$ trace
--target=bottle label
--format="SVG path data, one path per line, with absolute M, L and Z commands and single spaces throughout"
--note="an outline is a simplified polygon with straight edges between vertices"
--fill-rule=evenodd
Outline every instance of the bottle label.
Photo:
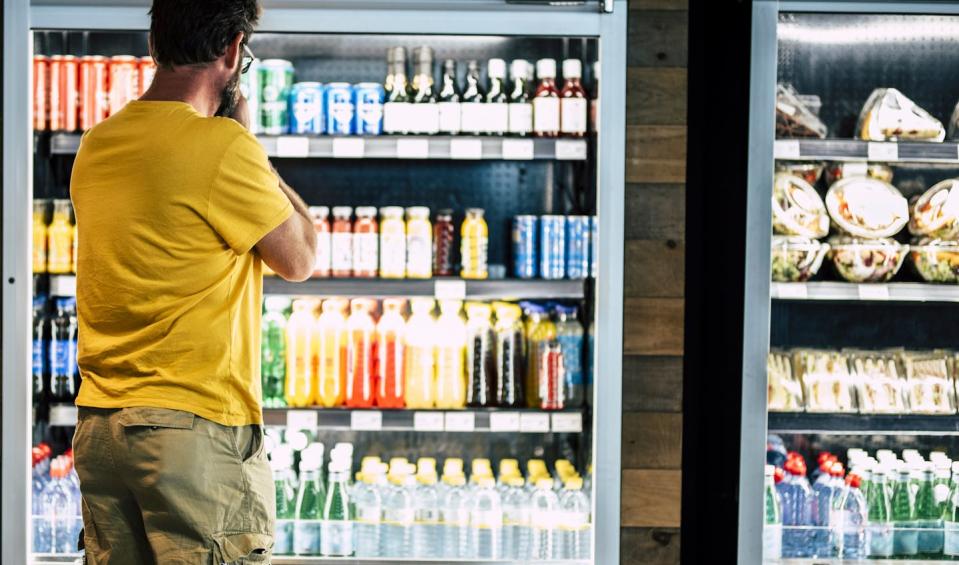
M 51 273 L 58 274 L 65 274 L 71 272 L 72 246 L 72 228 L 64 226 L 52 226 L 49 232 L 49 237 L 48 242 L 49 246 L 47 270 Z
M 384 277 L 397 277 L 401 278 L 405 276 L 406 248 L 406 237 L 402 231 L 395 233 L 390 233 L 383 231 L 380 237 L 380 275 Z
M 383 113 L 383 128 L 385 133 L 402 134 L 409 133 L 411 124 L 411 115 L 413 104 L 396 102 L 388 102 L 384 104 Z
M 533 108 L 531 104 L 527 103 L 509 103 L 509 132 L 516 134 L 528 134 L 532 132 L 533 128 Z
M 47 271 L 47 235 L 45 226 L 41 226 L 34 230 L 33 252 L 32 256 L 33 272 L 38 273 L 42 273 Z
M 483 133 L 504 134 L 509 130 L 509 105 L 505 103 L 489 103 L 480 105 L 482 109 L 484 129 Z
M 592 132 L 599 132 L 600 103 L 599 98 L 592 100 L 590 104 L 590 124 Z
M 943 554 L 950 556 L 959 556 L 959 523 L 947 521 L 944 524 L 944 541 Z
M 415 510 L 411 508 L 404 509 L 402 508 L 388 508 L 384 510 L 384 523 L 392 525 L 409 526 L 415 522 Z
M 562 350 L 566 381 L 568 385 L 583 385 L 582 360 L 582 336 L 577 336 L 567 335 L 558 337 Z
M 588 103 L 585 98 L 563 98 L 561 101 L 561 130 L 563 133 L 576 134 L 585 134 L 587 127 L 587 109 Z
M 368 272 L 375 272 L 377 269 L 378 255 L 378 237 L 376 233 L 353 233 L 353 267 L 354 273 Z
M 73 341 L 68 339 L 53 339 L 51 346 L 51 374 L 56 377 L 59 376 L 72 376 L 74 372 L 75 360 Z
M 533 130 L 537 133 L 554 133 L 560 131 L 560 103 L 558 98 L 546 97 L 542 97 L 533 99 Z
M 894 549 L 894 533 L 893 528 L 889 523 L 883 524 L 870 524 L 867 529 L 868 551 L 870 557 L 889 557 L 893 555 Z
M 468 134 L 480 134 L 489 131 L 485 122 L 484 104 L 472 102 L 460 104 L 461 110 L 461 132 Z
M 407 132 L 419 134 L 437 134 L 440 130 L 440 125 L 439 108 L 438 104 L 432 103 L 422 103 L 420 104 L 411 104 L 409 110 L 409 116 L 410 122 Z
M 487 263 L 488 259 L 488 237 L 474 236 L 463 238 L 461 246 L 462 267 L 464 276 L 486 276 L 488 269 Z
M 32 345 L 32 367 L 33 375 L 38 376 L 43 374 L 44 348 L 44 340 L 40 339 L 34 339 Z
M 331 235 L 331 265 L 333 271 L 351 271 L 353 267 L 353 241 L 352 243 L 353 234 L 348 232 L 333 232 Z
M 332 265 L 332 240 L 330 232 L 317 232 L 317 243 L 315 253 L 314 276 L 328 276 Z
M 456 134 L 461 131 L 461 104 L 458 102 L 441 102 L 437 104 L 438 107 L 439 131 L 443 133 Z
M 319 555 L 321 547 L 321 532 L 322 520 L 316 520 L 297 519 L 294 524 L 293 544 L 295 553 L 301 555 Z
M 428 230 L 424 233 L 410 233 L 407 238 L 407 275 L 414 277 L 422 277 L 427 278 L 432 275 L 432 259 L 431 238 Z

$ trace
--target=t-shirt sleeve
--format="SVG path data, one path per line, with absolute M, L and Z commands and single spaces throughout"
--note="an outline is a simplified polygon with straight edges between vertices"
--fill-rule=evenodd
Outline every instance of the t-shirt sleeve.
M 238 254 L 245 254 L 266 235 L 289 218 L 294 211 L 291 202 L 279 187 L 278 179 L 271 169 L 265 152 L 256 139 L 247 132 L 243 132 L 230 145 L 223 156 L 211 190 L 208 207 L 208 221 L 232 250 Z

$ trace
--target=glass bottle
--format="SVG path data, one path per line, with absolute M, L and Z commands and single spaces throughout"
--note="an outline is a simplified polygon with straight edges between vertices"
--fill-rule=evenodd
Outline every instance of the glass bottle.
M 467 319 L 466 361 L 467 375 L 467 405 L 471 407 L 486 407 L 495 405 L 495 399 L 497 387 L 494 354 L 495 340 L 491 323 L 491 309 L 488 304 L 480 303 L 470 303 L 466 305 Z
M 379 260 L 378 247 L 379 240 L 378 231 L 378 225 L 376 219 L 376 207 L 356 207 L 356 220 L 353 227 L 353 249 L 352 253 L 353 259 L 353 276 L 360 278 L 372 278 L 377 276 L 378 258 Z
M 323 556 L 343 557 L 352 555 L 354 551 L 353 528 L 353 514 L 350 510 L 350 498 L 348 485 L 350 469 L 348 461 L 334 460 L 329 463 L 330 480 L 322 515 L 321 552 Z
M 387 65 L 386 63 L 387 73 L 384 82 L 384 91 L 387 97 L 389 96 L 393 88 L 394 81 L 395 61 L 395 53 L 396 47 L 391 47 L 387 49 Z
M 921 466 L 921 483 L 915 498 L 915 505 L 918 531 L 917 542 L 918 552 L 927 558 L 941 555 L 943 548 L 943 529 L 942 510 L 935 498 L 934 483 L 934 475 L 932 463 L 924 462 Z
M 484 209 L 472 208 L 466 210 L 466 216 L 461 228 L 461 260 L 462 264 L 461 277 L 467 279 L 488 279 L 488 227 L 484 217 Z
M 317 239 L 315 253 L 313 277 L 330 277 L 332 254 L 331 227 L 328 219 L 329 213 L 329 208 L 325 206 L 314 206 L 309 208 L 310 215 L 312 216 Z
M 438 334 L 432 313 L 435 303 L 431 298 L 415 298 L 410 300 L 411 314 L 407 324 L 405 338 L 405 392 L 406 396 L 405 403 L 407 408 L 416 409 L 434 408 L 436 402 L 435 339 Z
M 407 76 L 406 64 L 407 54 L 405 47 L 393 47 L 392 84 L 388 90 L 384 106 L 383 129 L 386 134 L 409 134 L 413 125 L 410 116 L 411 112 L 410 105 L 412 101 L 412 91 Z
M 32 267 L 33 272 L 38 274 L 47 272 L 48 253 L 48 228 L 46 218 L 48 201 L 44 200 L 33 200 L 33 213 L 32 228 L 33 232 Z
M 287 321 L 284 313 L 290 306 L 290 300 L 284 297 L 270 296 L 265 299 L 265 306 L 266 312 L 262 319 L 261 328 L 261 367 L 263 406 L 271 408 L 286 406 L 285 396 L 286 360 L 286 327 Z
M 299 488 L 296 497 L 293 541 L 294 551 L 297 555 L 305 555 L 316 556 L 321 555 L 321 538 L 322 506 L 326 497 L 325 488 L 321 472 L 322 460 L 322 454 L 318 460 L 314 453 L 313 456 L 301 459 Z
M 333 277 L 344 278 L 352 277 L 353 268 L 353 229 L 351 220 L 353 211 L 351 207 L 343 206 L 333 207 L 332 211 L 334 219 L 331 229 L 331 268 Z
M 433 275 L 438 276 L 454 276 L 454 260 L 453 255 L 455 248 L 455 227 L 453 223 L 452 210 L 445 209 L 438 211 L 433 230 Z
M 899 469 L 897 479 L 893 485 L 892 504 L 892 515 L 894 526 L 894 555 L 898 557 L 907 556 L 915 556 L 918 552 L 918 540 L 916 516 L 916 510 L 910 488 L 910 476 L 909 469 L 903 464 Z
M 350 338 L 345 313 L 348 303 L 345 299 L 334 298 L 323 301 L 322 311 L 315 323 L 314 367 L 315 367 L 314 401 L 316 405 L 327 408 L 342 406 L 345 400 L 346 394 L 348 363 L 348 350 Z
M 496 345 L 497 388 L 495 398 L 496 405 L 507 407 L 518 407 L 524 405 L 523 386 L 523 378 L 526 367 L 525 353 L 526 349 L 525 336 L 521 320 L 521 311 L 519 307 L 513 304 L 497 303 L 495 307 L 496 321 L 495 327 Z
M 75 298 L 57 298 L 55 303 L 56 307 L 56 313 L 53 322 L 53 337 L 50 348 L 52 401 L 64 403 L 72 401 L 75 396 L 74 377 L 77 365 L 77 330 L 76 305 Z
M 277 555 L 289 555 L 293 554 L 294 527 L 296 514 L 296 501 L 297 495 L 295 487 L 296 479 L 293 469 L 294 462 L 292 449 L 287 445 L 280 445 L 270 453 L 270 462 L 274 477 L 276 518 L 273 553 Z
M 376 329 L 377 372 L 376 387 L 376 406 L 384 408 L 403 408 L 405 401 L 405 351 L 404 347 L 406 324 L 402 316 L 405 301 L 401 299 L 384 299 L 383 304 L 383 314 L 377 324 Z
M 351 304 L 351 314 L 347 321 L 347 329 L 349 336 L 347 344 L 347 370 L 345 406 L 353 408 L 371 408 L 374 404 L 373 354 L 375 326 L 371 313 L 375 305 L 374 301 L 367 299 L 354 299 Z
M 461 96 L 458 84 L 456 63 L 452 58 L 443 62 L 443 74 L 441 87 L 438 97 L 439 121 L 439 133 L 454 135 L 461 132 Z
M 462 302 L 455 300 L 439 300 L 440 315 L 436 322 L 435 346 L 436 356 L 436 408 L 456 409 L 465 407 L 467 397 L 466 376 L 465 371 L 467 332 L 466 325 L 461 316 Z
M 598 61 L 593 63 L 593 77 L 592 98 L 590 104 L 590 132 L 599 132 L 599 121 L 601 117 L 600 110 L 600 91 L 601 63 Z
M 586 136 L 587 126 L 588 101 L 586 92 L 582 85 L 582 62 L 577 59 L 565 59 L 563 63 L 564 84 L 560 94 L 561 131 L 564 136 L 573 137 L 582 137 Z
M 407 242 L 406 226 L 403 220 L 403 208 L 396 206 L 380 207 L 380 216 L 381 220 L 380 227 L 379 263 L 380 277 L 399 279 L 406 277 L 406 268 Z
M 583 373 L 583 349 L 584 333 L 582 325 L 577 317 L 577 308 L 573 307 L 556 307 L 556 327 L 557 339 L 562 347 L 565 380 L 564 387 L 565 398 L 563 403 L 567 407 L 579 407 L 583 405 L 585 395 Z
M 412 110 L 411 118 L 416 121 L 410 127 L 411 132 L 423 134 L 435 134 L 439 132 L 439 109 L 437 105 L 437 97 L 434 86 L 433 65 L 433 49 L 427 45 L 414 49 L 414 60 L 416 67 L 413 83 L 413 93 L 412 102 L 415 106 Z
M 316 333 L 314 312 L 316 301 L 300 299 L 293 301 L 292 312 L 285 326 L 286 344 L 285 348 L 286 360 L 286 371 L 285 396 L 286 404 L 291 407 L 305 407 L 311 405 L 314 399 L 314 381 Z
M 887 558 L 893 556 L 894 537 L 892 521 L 892 510 L 889 496 L 885 485 L 886 481 L 886 474 L 884 468 L 877 468 L 872 471 L 867 492 L 868 519 L 869 525 L 867 532 L 867 550 L 870 557 Z
M 422 279 L 432 277 L 432 227 L 429 220 L 430 214 L 429 208 L 420 206 L 406 208 L 407 221 L 406 226 L 406 272 L 408 277 Z
M 510 72 L 512 79 L 512 86 L 509 97 L 509 134 L 523 136 L 531 135 L 533 128 L 533 108 L 530 102 L 528 82 L 530 78 L 531 68 L 528 61 L 521 59 L 515 59 L 510 66 Z
M 533 133 L 539 137 L 555 137 L 559 135 L 560 127 L 560 108 L 559 91 L 555 83 L 556 73 L 556 61 L 552 59 L 540 59 L 536 64 L 536 71 L 539 82 L 535 90 L 533 98 Z
M 484 110 L 486 117 L 486 126 L 483 133 L 494 135 L 503 135 L 509 130 L 509 96 L 507 92 L 506 77 L 506 62 L 502 59 L 495 58 L 489 60 L 487 70 L 489 87 L 485 100 L 486 106 Z
M 527 348 L 527 363 L 525 388 L 526 405 L 531 408 L 540 408 L 542 402 L 540 384 L 540 371 L 539 362 L 547 345 L 556 338 L 556 328 L 543 308 L 537 305 L 530 304 L 526 306 L 527 321 L 526 326 Z
M 959 560 L 959 462 L 953 462 L 952 468 L 950 492 L 943 515 L 944 525 L 944 544 L 943 551 L 944 555 L 952 560 Z
M 478 61 L 472 60 L 468 62 L 465 85 L 462 96 L 461 111 L 461 128 L 463 133 L 474 135 L 482 134 L 486 129 L 485 117 L 483 104 L 485 99 L 485 93 L 480 80 L 480 70 Z
M 72 272 L 72 245 L 73 227 L 71 221 L 71 200 L 59 199 L 54 201 L 53 218 L 47 230 L 47 239 L 48 243 L 47 254 L 47 271 L 52 274 L 67 274 Z

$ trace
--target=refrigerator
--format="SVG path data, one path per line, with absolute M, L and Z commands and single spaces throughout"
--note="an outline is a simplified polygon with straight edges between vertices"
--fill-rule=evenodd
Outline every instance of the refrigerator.
M 738 477 L 721 487 L 736 494 L 736 554 L 739 563 L 782 563 L 850 562 L 866 559 L 949 560 L 954 484 L 950 464 L 956 452 L 954 356 L 959 334 L 951 321 L 959 310 L 958 268 L 947 251 L 956 237 L 940 228 L 951 221 L 930 201 L 948 196 L 959 166 L 954 133 L 959 86 L 950 72 L 957 64 L 953 51 L 959 7 L 949 2 L 757 2 L 752 3 L 748 103 L 749 110 L 743 191 L 730 193 L 741 213 L 744 249 L 735 290 L 740 309 L 724 323 L 737 326 L 738 349 L 729 354 L 742 379 L 736 388 L 739 422 L 728 442 L 738 445 Z M 880 227 L 871 215 L 881 207 L 889 222 Z M 927 225 L 930 209 L 945 224 Z M 863 200 L 854 193 L 876 189 Z M 921 541 L 910 549 L 909 535 Z
M 264 278 L 264 297 L 321 300 L 333 297 L 373 300 L 377 310 L 384 298 L 419 298 L 486 303 L 531 301 L 551 310 L 555 304 L 576 309 L 592 365 L 583 364 L 586 399 L 581 406 L 529 406 L 438 409 L 265 408 L 264 423 L 277 444 L 297 435 L 326 444 L 349 442 L 355 445 L 354 470 L 363 455 L 448 458 L 501 460 L 515 457 L 524 468 L 528 459 L 568 460 L 588 485 L 592 536 L 587 556 L 562 562 L 611 563 L 619 562 L 621 395 L 626 19 L 626 0 L 566 2 L 455 0 L 316 2 L 266 0 L 262 19 L 250 45 L 259 60 L 292 60 L 296 82 L 384 83 L 387 50 L 396 46 L 433 48 L 433 76 L 439 78 L 443 59 L 455 59 L 463 82 L 467 60 L 479 60 L 485 85 L 488 59 L 580 59 L 595 118 L 586 135 L 550 137 L 458 134 L 383 135 L 256 133 L 280 173 L 312 206 L 429 206 L 431 222 L 439 209 L 452 208 L 457 243 L 466 208 L 483 208 L 489 228 L 489 279 L 467 280 L 457 276 L 422 279 L 316 278 L 295 285 L 269 275 Z M 78 555 L 58 553 L 37 542 L 31 448 L 44 442 L 55 457 L 69 447 L 76 415 L 67 394 L 50 392 L 50 368 L 34 371 L 33 345 L 37 338 L 35 306 L 54 326 L 55 306 L 75 294 L 75 276 L 65 269 L 36 274 L 32 260 L 36 222 L 51 222 L 51 203 L 69 198 L 69 173 L 80 139 L 80 125 L 38 126 L 34 118 L 35 56 L 147 56 L 148 2 L 140 0 L 7 2 L 4 16 L 3 311 L 3 461 L 2 560 L 6 563 L 71 563 Z M 596 216 L 591 255 L 596 269 L 583 278 L 523 279 L 514 275 L 511 233 L 514 215 Z M 275 555 L 274 563 L 323 562 L 320 555 Z M 412 557 L 338 558 L 343 563 L 387 563 Z M 462 562 L 490 562 L 477 557 Z

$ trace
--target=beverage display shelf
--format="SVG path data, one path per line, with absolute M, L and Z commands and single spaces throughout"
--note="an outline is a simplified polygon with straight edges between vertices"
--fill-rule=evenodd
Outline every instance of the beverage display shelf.
M 848 565 L 859 564 L 882 565 L 931 565 L 951 563 L 956 563 L 952 560 L 930 559 L 919 560 L 915 559 L 877 559 L 871 558 L 858 560 L 854 559 L 822 558 L 787 558 L 789 559 L 769 560 L 763 562 L 767 565 Z
M 774 157 L 779 160 L 802 161 L 866 161 L 887 163 L 947 165 L 959 167 L 959 142 L 949 141 L 941 143 L 910 141 L 894 142 L 877 142 L 848 139 L 776 139 L 774 147 Z
M 955 415 L 887 414 L 848 414 L 826 413 L 789 413 L 769 412 L 767 429 L 769 433 L 796 434 L 864 435 L 951 436 L 959 436 L 959 419 Z
M 269 156 L 287 158 L 374 159 L 493 160 L 551 160 L 584 161 L 588 158 L 587 140 L 582 139 L 516 138 L 511 137 L 491 136 L 476 137 L 466 136 L 315 136 L 289 135 L 275 136 L 257 135 Z M 52 133 L 50 137 L 50 154 L 69 155 L 77 152 L 81 138 L 81 134 L 65 133 Z
M 442 559 L 402 558 L 376 558 L 297 556 L 275 556 L 272 560 L 273 565 L 300 565 L 319 564 L 335 562 L 345 565 L 378 565 L 420 563 L 424 564 L 433 563 L 441 564 L 450 563 L 461 565 L 522 565 L 530 562 L 525 560 Z M 82 559 L 81 555 L 55 554 L 35 554 L 32 563 L 36 565 L 56 565 L 80 563 Z M 589 565 L 592 561 L 584 560 L 550 560 L 535 560 L 540 565 Z M 900 560 L 895 563 L 908 563 Z M 928 560 L 922 563 L 930 563 Z
M 585 285 L 583 280 L 498 279 L 476 280 L 466 280 L 458 278 L 416 279 L 352 279 L 316 278 L 300 283 L 291 283 L 277 277 L 264 277 L 264 293 L 270 295 L 312 296 L 377 297 L 395 296 L 399 297 L 426 296 L 439 298 L 484 300 L 503 299 L 582 299 L 585 294 Z
M 861 284 L 823 281 L 823 282 L 789 283 L 771 283 L 770 294 L 772 299 L 785 300 L 853 301 L 890 301 L 913 302 L 959 302 L 959 285 L 946 285 L 922 283 L 881 283 Z

